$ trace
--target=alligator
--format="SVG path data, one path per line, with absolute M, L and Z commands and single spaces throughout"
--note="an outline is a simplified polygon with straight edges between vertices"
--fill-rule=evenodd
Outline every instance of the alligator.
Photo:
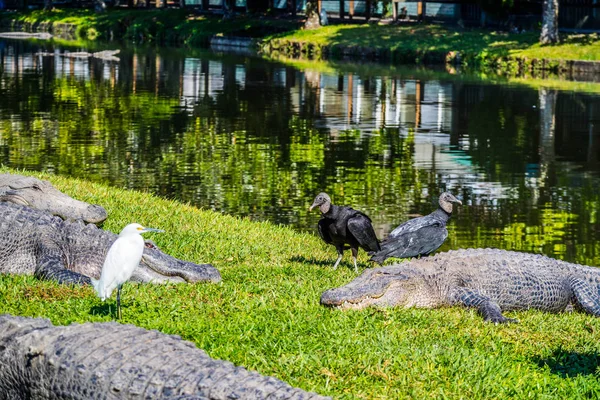
M 322 396 L 295 388 L 280 380 L 238 367 L 227 361 L 213 359 L 195 345 L 176 336 L 114 322 L 74 324 L 67 326 L 54 326 L 48 319 L 20 317 L 6 314 L 0 316 L 0 398 L 5 399 L 167 399 L 315 399 L 327 399 Z
M 72 198 L 56 189 L 50 182 L 31 177 L 14 174 L 0 174 L 0 201 L 5 201 L 30 207 L 38 210 L 45 211 L 58 216 L 64 219 L 81 219 L 86 222 L 93 223 L 99 223 L 105 220 L 108 214 L 103 207 L 96 205 L 92 205 Z
M 574 308 L 596 316 L 600 316 L 600 268 L 570 263 L 541 255 L 487 248 L 454 250 L 394 265 L 367 270 L 347 285 L 325 291 L 321 297 L 321 304 L 334 307 L 358 309 L 368 306 L 390 306 L 432 308 L 458 305 L 475 308 L 486 321 L 497 323 L 517 322 L 504 316 L 503 311 L 535 309 L 551 312 L 560 312 Z
M 60 283 L 79 284 L 91 284 L 90 278 L 99 279 L 106 254 L 113 242 L 117 239 L 117 235 L 99 228 L 93 224 L 85 224 L 80 220 L 65 220 L 47 213 L 24 206 L 0 201 L 0 273 L 32 274 L 41 279 L 55 280 Z M 164 253 L 151 241 L 145 241 L 145 246 L 141 262 L 130 280 L 136 282 L 193 282 L 202 281 L 219 282 L 221 278 L 219 271 L 210 264 L 197 264 L 177 259 Z

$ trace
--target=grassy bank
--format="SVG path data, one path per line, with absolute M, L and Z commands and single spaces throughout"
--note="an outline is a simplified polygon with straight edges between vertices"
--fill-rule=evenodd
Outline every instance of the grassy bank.
M 223 215 L 141 193 L 121 190 L 81 181 L 51 176 L 50 180 L 60 189 L 83 200 L 100 204 L 107 208 L 110 216 L 103 228 L 116 232 L 132 221 L 163 229 L 167 233 L 148 235 L 165 251 L 178 257 L 199 262 L 210 262 L 220 269 L 224 280 L 220 284 L 126 285 L 123 300 L 123 322 L 179 335 L 194 342 L 214 357 L 228 360 L 282 379 L 294 385 L 338 398 L 579 398 L 600 396 L 598 377 L 600 319 L 578 313 L 556 315 L 532 311 L 507 314 L 520 320 L 519 324 L 499 326 L 484 323 L 474 311 L 457 308 L 436 310 L 373 309 L 344 312 L 320 307 L 318 300 L 322 290 L 348 282 L 355 276 L 347 263 L 335 272 L 331 268 L 336 251 L 323 245 L 315 236 L 298 233 L 288 228 Z M 100 302 L 88 287 L 70 288 L 21 276 L 0 276 L 0 311 L 19 315 L 48 317 L 56 324 L 111 320 L 107 305 Z M 361 269 L 366 267 L 366 256 L 361 253 Z
M 126 10 L 110 10 L 104 13 L 97 13 L 91 10 L 63 9 L 57 9 L 48 12 L 36 11 L 21 13 L 0 13 L 0 24 L 6 27 L 15 27 L 22 30 L 45 30 L 59 33 L 64 32 L 73 33 L 79 38 L 94 40 L 124 39 L 128 41 L 194 45 L 207 45 L 210 38 L 214 36 L 238 36 L 259 38 L 299 28 L 301 22 L 275 19 L 257 19 L 241 16 L 231 20 L 224 21 L 221 16 L 199 16 L 187 10 L 173 9 L 159 10 L 155 9 L 130 11 Z
M 87 10 L 55 10 L 50 12 L 36 11 L 25 13 L 5 13 L 0 16 L 0 21 L 5 26 L 11 25 L 26 30 L 37 29 L 75 32 L 81 37 L 92 39 L 123 38 L 127 40 L 195 45 L 206 45 L 212 36 L 241 36 L 255 38 L 262 52 L 274 56 L 281 54 L 293 57 L 303 57 L 312 59 L 350 57 L 387 60 L 399 63 L 442 63 L 449 62 L 478 67 L 492 68 L 510 72 L 540 69 L 559 71 L 574 68 L 568 61 L 600 61 L 600 42 L 597 35 L 563 35 L 561 45 L 543 46 L 538 44 L 539 32 L 519 34 L 473 29 L 462 29 L 455 26 L 406 23 L 400 25 L 354 24 L 338 24 L 307 31 L 301 29 L 301 19 L 253 18 L 242 15 L 226 21 L 219 16 L 194 15 L 191 11 L 174 9 L 152 10 L 112 10 L 100 14 Z
M 547 59 L 600 61 L 600 42 L 596 35 L 564 35 L 562 44 L 551 46 L 542 46 L 538 43 L 539 33 L 535 32 L 519 34 L 473 29 L 463 29 L 447 25 L 428 25 L 408 23 L 403 25 L 333 25 L 310 31 L 302 30 L 276 35 L 269 38 L 269 45 L 274 49 L 290 43 L 296 43 L 302 51 L 305 44 L 310 44 L 315 55 L 326 49 L 329 54 L 361 52 L 388 53 L 393 57 L 402 60 L 417 57 L 424 61 L 428 58 L 445 57 L 450 53 L 460 53 L 463 60 L 472 62 L 501 57 L 513 57 Z

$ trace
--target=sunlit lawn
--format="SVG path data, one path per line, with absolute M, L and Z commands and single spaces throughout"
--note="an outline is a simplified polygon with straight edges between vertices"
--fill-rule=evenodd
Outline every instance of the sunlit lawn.
M 538 44 L 539 33 L 535 32 L 520 34 L 473 29 L 466 30 L 446 25 L 424 25 L 420 24 L 382 25 L 371 24 L 367 25 L 332 25 L 309 31 L 298 31 L 277 35 L 279 39 L 313 43 L 323 45 L 353 46 L 399 50 L 439 51 L 445 53 L 452 51 L 458 51 L 467 54 L 492 54 L 496 56 L 518 56 L 522 57 L 579 60 L 600 60 L 600 42 L 596 36 L 576 35 L 563 36 L 563 43 L 552 46 L 542 46 Z
M 532 311 L 507 314 L 520 320 L 519 324 L 497 326 L 485 323 L 475 312 L 459 308 L 435 310 L 370 309 L 350 312 L 328 309 L 319 305 L 320 294 L 328 288 L 346 283 L 355 276 L 348 262 L 336 271 L 331 268 L 336 250 L 325 246 L 315 235 L 297 233 L 289 228 L 232 217 L 144 194 L 53 176 L 50 180 L 62 190 L 81 199 L 106 206 L 110 216 L 103 227 L 115 232 L 132 221 L 167 230 L 164 234 L 148 235 L 165 251 L 175 256 L 198 262 L 211 262 L 222 272 L 223 280 L 221 284 L 126 285 L 123 296 L 123 322 L 179 335 L 194 342 L 214 357 L 227 360 L 284 380 L 296 386 L 339 398 L 558 398 L 599 397 L 600 320 L 584 314 L 549 314 Z M 90 321 L 110 321 L 113 316 L 88 287 L 72 288 L 21 276 L 0 276 L 0 311 L 19 315 L 48 317 L 56 324 Z M 361 252 L 361 269 L 366 267 L 366 255 Z

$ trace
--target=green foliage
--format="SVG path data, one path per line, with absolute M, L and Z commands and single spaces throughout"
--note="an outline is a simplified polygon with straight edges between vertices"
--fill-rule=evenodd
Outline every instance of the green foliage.
M 478 0 L 477 2 L 480 6 L 482 10 L 488 13 L 496 16 L 500 18 L 504 18 L 508 16 L 514 5 L 514 0 L 503 0 L 499 1 L 495 0 Z
M 336 253 L 314 236 L 267 223 L 260 223 L 203 210 L 138 192 L 111 188 L 83 181 L 36 174 L 49 179 L 60 189 L 83 200 L 104 205 L 110 213 L 104 228 L 116 232 L 131 221 L 165 229 L 167 233 L 151 236 L 163 250 L 178 257 L 198 262 L 211 262 L 222 271 L 223 282 L 219 284 L 144 285 L 126 284 L 123 295 L 123 322 L 178 335 L 197 344 L 211 355 L 284 380 L 294 385 L 338 398 L 424 398 L 433 397 L 498 399 L 521 398 L 593 398 L 600 395 L 598 376 L 600 319 L 579 313 L 549 314 L 533 311 L 508 313 L 520 320 L 519 324 L 500 326 L 485 323 L 474 311 L 457 308 L 430 310 L 372 309 L 344 312 L 319 306 L 319 296 L 323 290 L 349 282 L 354 276 L 347 259 L 336 272 L 330 268 Z M 19 315 L 48 317 L 56 324 L 92 321 L 109 321 L 115 316 L 114 298 L 103 304 L 88 287 L 67 287 L 22 276 L 0 276 L 0 311 Z M 544 221 L 558 221 L 572 218 L 566 214 L 558 218 L 548 215 Z M 365 254 L 361 251 L 360 268 L 367 267 Z

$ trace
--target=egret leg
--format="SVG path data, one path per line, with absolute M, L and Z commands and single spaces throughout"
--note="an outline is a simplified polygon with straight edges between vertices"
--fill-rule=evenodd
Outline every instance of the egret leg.
M 353 260 L 354 265 L 355 273 L 358 273 L 357 260 L 358 249 L 352 248 L 351 249 Z
M 119 285 L 117 288 L 117 319 L 119 319 L 119 321 L 122 317 L 120 301 L 121 287 L 123 285 Z

